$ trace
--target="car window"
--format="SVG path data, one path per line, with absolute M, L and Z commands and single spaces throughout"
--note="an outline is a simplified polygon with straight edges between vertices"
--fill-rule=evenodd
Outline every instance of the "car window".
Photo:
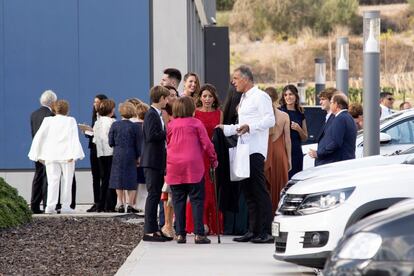
M 414 119 L 412 118 L 411 118 L 404 121 L 398 122 L 395 124 L 382 131 L 386 133 L 391 136 L 391 140 L 389 144 L 410 144 L 414 143 L 414 138 L 413 134 L 414 128 Z

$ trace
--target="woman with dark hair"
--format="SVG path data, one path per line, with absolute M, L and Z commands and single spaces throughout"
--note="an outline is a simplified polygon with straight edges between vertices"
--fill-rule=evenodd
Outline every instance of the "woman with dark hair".
M 214 129 L 218 125 L 222 123 L 222 112 L 219 108 L 220 104 L 217 94 L 216 88 L 210 84 L 204 84 L 199 91 L 201 91 L 196 103 L 197 108 L 195 111 L 195 118 L 199 119 L 203 124 L 208 134 L 208 138 L 212 139 Z M 204 172 L 205 170 L 204 178 L 205 196 L 203 218 L 205 234 L 220 234 L 222 231 L 222 214 L 219 215 L 219 221 L 220 229 L 217 229 L 216 210 L 216 202 L 214 186 L 209 174 L 210 168 L 210 162 L 208 157 L 204 154 Z M 194 231 L 194 226 L 192 218 L 192 212 L 191 205 L 187 203 L 187 208 L 186 212 L 187 220 L 186 231 L 190 233 Z
M 286 112 L 289 116 L 290 122 L 291 152 L 291 158 L 292 166 L 289 172 L 289 179 L 298 172 L 303 170 L 303 154 L 301 145 L 302 141 L 306 141 L 308 136 L 306 122 L 303 108 L 300 106 L 299 99 L 299 94 L 297 88 L 293 85 L 289 84 L 283 88 L 283 92 L 282 96 L 280 100 L 280 110 Z
M 247 232 L 247 221 L 248 215 L 246 201 L 242 192 L 241 194 L 241 186 L 240 182 L 231 182 L 229 177 L 228 148 L 226 147 L 223 152 L 216 153 L 219 155 L 219 159 L 222 158 L 223 162 L 216 171 L 217 184 L 220 188 L 219 191 L 220 207 L 223 212 L 223 228 L 224 234 L 231 235 L 241 235 Z M 237 92 L 233 84 L 230 83 L 224 105 L 223 112 L 223 124 L 236 124 L 238 121 L 238 115 L 237 110 L 242 94 Z M 224 133 L 221 139 L 227 139 L 231 137 L 224 137 Z M 232 143 L 237 143 L 237 137 Z M 219 128 L 215 131 L 222 131 Z M 220 141 L 213 141 L 216 143 Z
M 97 151 L 96 146 L 93 142 L 93 133 L 85 131 L 85 135 L 89 140 L 88 147 L 90 150 L 90 161 L 93 187 L 94 203 L 91 208 L 88 209 L 87 212 L 98 212 L 98 206 L 100 199 L 100 191 L 101 183 L 100 174 L 99 161 L 97 155 Z M 97 94 L 94 98 L 92 113 L 92 121 L 91 128 L 93 128 L 97 119 L 97 111 L 101 101 L 105 99 L 108 99 L 106 95 L 102 94 Z

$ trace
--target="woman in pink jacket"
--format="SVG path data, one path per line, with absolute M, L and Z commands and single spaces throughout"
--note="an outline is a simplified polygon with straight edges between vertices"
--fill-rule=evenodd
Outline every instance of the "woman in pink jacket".
M 195 241 L 196 244 L 206 244 L 212 242 L 204 235 L 203 216 L 204 194 L 204 167 L 203 154 L 205 152 L 213 166 L 217 167 L 217 158 L 214 147 L 209 138 L 206 130 L 201 121 L 193 117 L 195 110 L 194 101 L 189 97 L 185 97 L 178 98 L 173 105 L 173 115 L 174 119 L 169 123 L 167 131 L 167 172 L 165 180 L 171 187 L 176 220 L 177 243 L 186 243 L 186 235 L 185 228 L 186 222 L 185 214 L 187 197 L 189 197 L 192 206 L 193 214 Z

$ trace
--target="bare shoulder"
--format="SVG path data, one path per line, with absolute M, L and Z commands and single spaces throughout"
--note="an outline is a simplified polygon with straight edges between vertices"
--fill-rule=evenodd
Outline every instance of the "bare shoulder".
M 289 115 L 285 112 L 278 109 L 274 109 L 276 110 L 276 116 L 278 116 L 278 120 L 280 117 L 280 119 L 285 120 L 289 120 Z

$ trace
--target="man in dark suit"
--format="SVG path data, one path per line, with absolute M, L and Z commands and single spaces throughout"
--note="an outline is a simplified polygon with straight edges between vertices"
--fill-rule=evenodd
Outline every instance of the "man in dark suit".
M 43 164 L 39 162 L 35 162 L 35 172 L 32 184 L 31 203 L 31 209 L 34 214 L 43 213 L 40 209 L 40 204 L 43 199 L 43 205 L 46 205 L 47 187 L 46 169 Z M 57 100 L 56 94 L 51 90 L 47 90 L 41 94 L 40 101 L 41 107 L 35 111 L 31 115 L 31 133 L 33 138 L 40 127 L 45 117 L 54 116 L 51 108 L 53 103 Z
M 331 100 L 331 110 L 335 117 L 332 122 L 328 127 L 325 134 L 318 144 L 318 151 L 310 150 L 309 155 L 318 160 L 318 164 L 321 165 L 355 158 L 355 150 L 357 127 L 352 117 L 348 112 L 348 98 L 342 93 L 335 93 Z
M 168 89 L 162 86 L 154 86 L 150 91 L 151 107 L 145 115 L 143 127 L 143 138 L 142 153 L 140 165 L 144 168 L 144 172 L 148 193 L 145 206 L 144 241 L 164 242 L 173 239 L 167 237 L 159 230 L 157 220 L 157 210 L 160 200 L 162 187 L 164 183 L 164 179 L 166 164 L 166 132 L 164 123 L 162 119 L 161 112 L 168 102 L 168 97 L 170 93 Z
M 337 90 L 335 88 L 329 87 L 320 92 L 319 97 L 320 101 L 321 109 L 326 111 L 327 113 L 325 118 L 325 122 L 317 138 L 317 143 L 320 143 L 321 139 L 325 136 L 326 131 L 332 122 L 335 117 L 335 115 L 331 112 L 330 107 L 330 102 L 332 98 L 332 97 Z M 315 159 L 315 166 L 321 165 L 319 159 Z

